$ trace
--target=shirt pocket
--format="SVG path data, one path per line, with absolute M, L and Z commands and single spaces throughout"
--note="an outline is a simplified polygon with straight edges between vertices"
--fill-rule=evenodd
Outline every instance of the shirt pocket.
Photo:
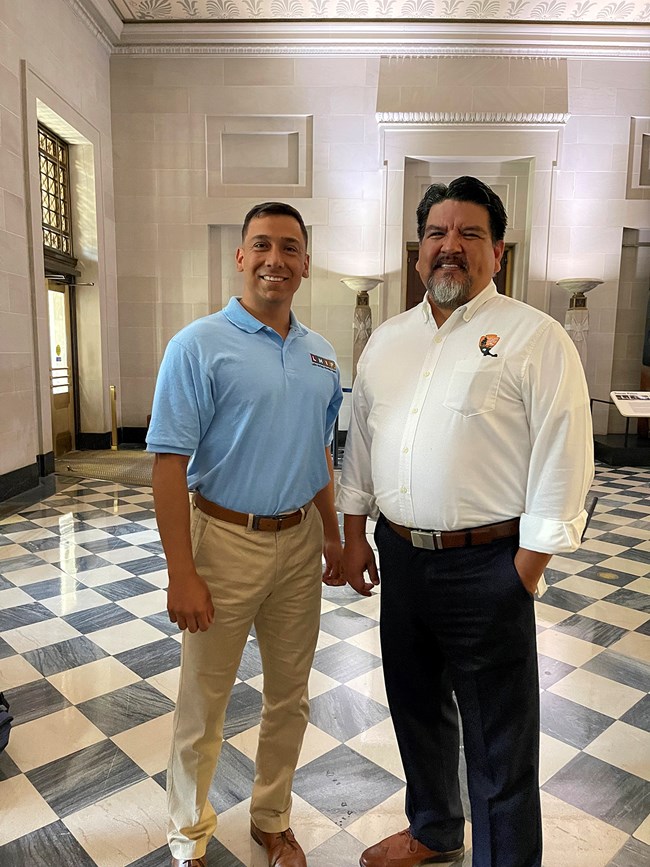
M 444 406 L 466 417 L 494 411 L 504 366 L 504 359 L 487 359 L 483 357 L 470 360 L 463 360 L 456 362 L 451 375 L 445 399 Z

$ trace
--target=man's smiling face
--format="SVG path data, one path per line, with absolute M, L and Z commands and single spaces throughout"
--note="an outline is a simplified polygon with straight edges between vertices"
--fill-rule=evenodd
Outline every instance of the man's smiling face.
M 300 226 L 292 216 L 279 214 L 269 214 L 254 218 L 249 223 L 245 237 L 236 254 L 237 270 L 244 274 L 244 288 L 242 300 L 246 307 L 252 310 L 285 305 L 290 306 L 293 296 L 299 287 L 303 277 L 309 277 L 309 258 Z
M 428 216 L 416 267 L 433 303 L 442 309 L 453 309 L 465 303 L 484 289 L 499 269 L 504 247 L 503 241 L 494 242 L 491 236 L 488 209 L 474 203 L 449 199 L 432 206 Z

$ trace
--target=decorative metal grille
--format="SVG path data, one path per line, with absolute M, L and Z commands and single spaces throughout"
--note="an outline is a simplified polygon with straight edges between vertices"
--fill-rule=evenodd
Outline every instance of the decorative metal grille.
M 72 237 L 70 217 L 69 154 L 68 144 L 39 123 L 38 130 L 43 240 L 44 246 L 52 250 L 72 256 Z

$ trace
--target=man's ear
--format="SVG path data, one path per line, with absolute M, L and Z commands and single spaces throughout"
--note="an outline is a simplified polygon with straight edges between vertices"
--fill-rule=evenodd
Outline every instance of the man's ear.
M 243 272 L 244 269 L 243 266 L 244 250 L 240 247 L 238 247 L 235 254 L 236 264 L 238 272 Z
M 302 276 L 303 278 L 307 278 L 309 277 L 309 273 L 310 259 L 309 254 L 305 254 L 304 266 L 303 269 Z
M 493 247 L 495 258 L 495 267 L 494 274 L 498 273 L 501 269 L 501 262 L 505 248 L 505 242 L 502 240 L 494 244 Z

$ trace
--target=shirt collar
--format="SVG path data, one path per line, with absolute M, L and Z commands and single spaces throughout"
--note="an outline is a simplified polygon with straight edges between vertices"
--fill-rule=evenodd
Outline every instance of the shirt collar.
M 238 297 L 231 297 L 227 305 L 223 310 L 224 314 L 229 321 L 241 330 L 250 333 L 255 333 L 264 329 L 274 330 L 257 319 L 243 307 Z M 305 336 L 309 331 L 299 322 L 294 313 L 290 310 L 290 332 L 296 332 L 296 336 Z
M 494 282 L 490 281 L 486 288 L 482 290 L 465 304 L 453 311 L 452 316 L 456 314 L 455 319 L 462 315 L 464 321 L 470 321 L 480 307 L 498 294 Z M 421 306 L 424 322 L 433 324 L 437 328 L 430 305 L 428 301 L 428 297 L 426 293 Z

